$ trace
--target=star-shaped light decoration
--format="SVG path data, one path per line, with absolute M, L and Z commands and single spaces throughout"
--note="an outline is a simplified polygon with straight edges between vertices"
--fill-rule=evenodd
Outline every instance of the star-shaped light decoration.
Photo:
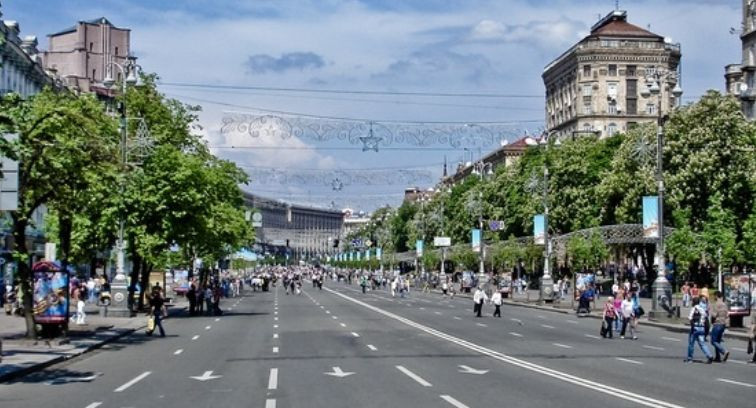
M 643 165 L 651 164 L 655 158 L 656 154 L 656 145 L 642 138 L 636 143 L 632 152 L 634 159 Z
M 333 191 L 340 191 L 343 189 L 344 185 L 344 183 L 338 178 L 336 178 L 332 180 L 331 184 Z
M 372 122 L 371 122 L 368 136 L 358 137 L 363 144 L 363 152 L 371 150 L 377 152 L 379 151 L 379 144 L 383 139 L 382 137 L 378 137 L 374 135 Z

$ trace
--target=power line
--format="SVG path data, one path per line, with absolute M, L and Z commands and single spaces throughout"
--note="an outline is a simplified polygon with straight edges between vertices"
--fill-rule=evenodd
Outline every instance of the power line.
M 225 150 L 229 149 L 233 150 L 238 149 L 244 150 L 248 149 L 265 150 L 323 150 L 346 151 L 364 151 L 362 147 L 342 147 L 312 146 L 308 147 L 302 146 L 208 146 L 208 148 Z M 380 150 L 403 151 L 439 151 L 443 152 L 464 150 L 464 147 L 457 148 L 449 147 L 444 148 L 422 147 L 381 147 Z
M 376 167 L 362 168 L 339 168 L 335 169 L 301 168 L 294 168 L 290 170 L 307 171 L 329 172 L 348 171 L 366 171 L 389 170 L 412 169 L 422 169 L 441 166 L 445 163 L 441 162 L 439 163 L 430 163 L 425 165 L 405 166 Z M 238 167 L 264 170 L 271 169 L 280 170 L 280 167 L 261 166 L 243 165 L 237 164 Z
M 351 90 L 341 89 L 318 89 L 306 88 L 284 87 L 251 86 L 241 85 L 206 84 L 198 83 L 164 82 L 160 81 L 157 85 L 188 88 L 228 89 L 239 90 L 251 90 L 285 92 L 317 93 L 326 94 L 346 94 L 369 95 L 410 96 L 435 97 L 460 97 L 483 98 L 510 98 L 517 99 L 546 98 L 541 94 L 514 94 L 492 93 L 484 93 L 462 92 L 458 93 L 450 92 L 418 92 L 396 91 Z
M 303 117 L 315 119 L 344 121 L 357 122 L 365 122 L 388 123 L 411 125 L 430 125 L 434 124 L 457 125 L 513 125 L 527 123 L 542 123 L 544 119 L 533 119 L 506 121 L 466 121 L 462 122 L 444 121 L 408 121 L 385 119 L 373 119 L 322 115 L 318 115 L 287 111 L 275 110 L 212 100 L 185 95 L 167 93 L 167 95 L 177 98 L 182 98 L 196 101 L 201 103 L 205 103 L 248 110 L 281 115 Z M 246 114 L 249 112 L 230 112 L 229 113 Z

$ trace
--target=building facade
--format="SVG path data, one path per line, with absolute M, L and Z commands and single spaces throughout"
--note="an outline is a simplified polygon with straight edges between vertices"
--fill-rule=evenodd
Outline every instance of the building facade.
M 336 248 L 332 247 L 341 235 L 344 224 L 344 215 L 341 211 L 316 208 L 292 204 L 277 200 L 261 197 L 245 191 L 244 195 L 245 205 L 249 208 L 260 213 L 262 217 L 262 227 L 255 228 L 256 240 L 259 245 L 269 251 L 274 251 L 278 253 L 287 253 L 296 258 L 336 253 Z
M 20 25 L 15 21 L 2 20 L 2 11 L 0 8 L 0 96 L 11 92 L 17 93 L 23 97 L 29 96 L 39 92 L 47 85 L 53 85 L 53 79 L 46 73 L 41 61 L 41 56 L 37 48 L 38 42 L 35 36 L 20 37 Z
M 756 114 L 756 4 L 756 0 L 742 0 L 742 20 L 740 33 L 740 37 L 742 45 L 742 58 L 740 64 L 730 64 L 725 67 L 725 71 L 726 91 L 730 94 L 739 97 L 744 115 L 750 120 L 753 120 Z
M 672 93 L 677 83 L 681 57 L 680 45 L 671 43 L 661 36 L 627 22 L 627 11 L 615 10 L 593 25 L 591 33 L 545 67 L 542 76 L 546 90 L 546 129 L 560 138 L 571 137 L 581 134 L 595 134 L 602 138 L 626 131 L 638 123 L 658 120 L 660 104 L 662 114 L 666 114 L 679 103 Z M 641 94 L 646 84 L 646 78 L 656 72 L 672 73 L 661 86 L 661 104 L 655 95 L 645 99 Z
M 527 142 L 528 136 L 519 139 L 512 143 L 507 144 L 481 157 L 480 161 L 485 164 L 490 164 L 493 171 L 502 166 L 508 167 L 514 164 L 524 153 L 527 148 Z M 468 177 L 472 175 L 478 177 L 480 176 L 473 173 L 475 162 L 469 162 L 465 163 L 459 162 L 454 173 L 450 175 L 445 174 L 441 181 L 436 187 L 437 190 L 444 188 L 452 187 L 462 182 Z M 408 200 L 408 192 L 405 192 L 405 200 Z
M 130 39 L 130 29 L 115 27 L 105 16 L 97 19 L 86 21 L 80 21 L 75 25 L 59 32 L 48 35 L 49 44 L 48 50 L 44 52 L 44 64 L 47 69 L 54 70 L 69 88 L 88 93 L 90 92 L 110 96 L 112 91 L 101 84 L 110 68 L 108 63 L 113 62 L 124 65 L 131 56 Z M 118 81 L 123 80 L 121 73 L 116 68 L 112 73 L 112 77 Z

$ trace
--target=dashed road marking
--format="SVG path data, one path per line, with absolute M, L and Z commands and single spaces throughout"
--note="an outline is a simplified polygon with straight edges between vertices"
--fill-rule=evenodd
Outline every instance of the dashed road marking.
M 278 368 L 271 368 L 270 370 L 268 386 L 268 390 L 276 390 L 278 385 Z
M 279 328 L 279 325 L 278 324 L 274 324 L 273 327 L 275 328 Z
M 220 321 L 220 318 L 216 318 L 215 321 L 216 322 Z
M 578 324 L 578 321 L 567 319 L 569 320 L 566 320 L 567 323 L 574 324 Z
M 372 351 L 377 351 L 377 348 L 374 346 L 370 344 L 368 344 L 367 347 Z
M 601 337 L 594 335 L 588 334 L 584 334 L 584 336 L 589 338 L 596 339 L 601 339 Z
M 519 333 L 513 332 L 509 332 L 510 335 L 517 337 L 523 337 L 523 335 Z
M 651 346 L 647 345 L 643 345 L 642 347 L 647 349 L 659 351 L 664 351 L 665 349 L 661 347 Z
M 403 373 L 421 385 L 425 387 L 432 387 L 432 384 L 427 381 L 421 377 L 411 371 L 400 365 L 395 366 L 399 371 Z
M 276 408 L 276 399 L 266 399 L 265 408 Z
M 489 327 L 485 324 L 481 323 L 476 323 L 477 326 L 484 327 Z
M 340 323 L 340 326 L 346 328 L 346 324 L 344 323 Z
M 119 393 L 124 391 L 138 382 L 150 375 L 151 373 L 150 371 L 146 371 L 138 376 L 117 388 L 113 391 Z
M 360 337 L 360 336 L 359 334 L 355 332 L 351 332 L 352 336 L 355 337 Z
M 736 347 L 732 347 L 732 351 L 733 350 L 740 352 L 746 353 L 747 351 L 747 350 L 742 348 Z
M 274 333 L 273 336 L 274 339 L 278 339 L 279 337 L 278 333 Z
M 326 314 L 330 314 L 331 312 L 328 310 L 325 311 Z
M 510 320 L 518 323 L 522 324 L 522 320 L 515 318 L 510 318 Z
M 174 355 L 178 355 L 182 353 L 183 351 L 183 349 L 179 349 L 175 351 L 174 354 Z
M 278 321 L 280 319 L 278 317 L 274 317 L 274 321 Z
M 643 363 L 639 361 L 635 360 L 618 357 L 615 357 L 616 360 L 625 362 L 638 365 L 643 365 Z
M 460 402 L 452 397 L 448 395 L 440 395 L 440 398 L 457 408 L 469 408 L 468 406 Z
M 452 317 L 456 320 L 462 320 L 460 317 L 456 316 Z
M 554 346 L 567 349 L 572 349 L 573 347 L 571 346 L 559 343 L 552 343 Z
M 434 312 L 436 315 L 442 315 L 442 313 L 438 311 Z
M 750 388 L 756 388 L 756 385 L 728 379 L 718 378 L 717 381 L 718 381 L 731 384 L 738 385 Z
M 275 353 L 279 353 L 279 347 L 273 347 L 272 352 Z
M 211 325 L 210 327 L 209 325 L 205 327 L 205 330 L 210 330 L 211 329 Z
M 676 338 L 666 337 L 660 337 L 664 340 L 677 342 L 681 342 L 681 340 Z
M 103 402 L 94 402 L 90 404 L 85 408 L 95 408 L 99 407 L 102 403 Z
M 332 316 L 332 319 L 336 320 L 339 318 L 336 316 Z
M 550 329 L 554 329 L 556 327 L 549 325 L 541 324 L 540 326 L 544 328 Z
M 194 335 L 191 340 L 193 341 L 198 339 L 200 336 L 198 335 Z

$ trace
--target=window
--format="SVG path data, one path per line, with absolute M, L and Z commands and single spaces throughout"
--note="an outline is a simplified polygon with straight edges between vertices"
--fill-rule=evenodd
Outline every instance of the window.
M 610 64 L 608 67 L 608 75 L 611 76 L 617 76 L 617 65 L 615 64 Z
M 591 75 L 591 66 L 589 65 L 584 65 L 583 68 L 583 77 L 585 78 L 589 78 Z
M 618 83 L 616 82 L 608 82 L 607 85 L 607 95 L 610 97 L 615 98 L 617 97 L 618 89 Z
M 592 96 L 592 85 L 590 84 L 584 84 L 582 87 L 582 92 L 583 96 Z
M 608 114 L 614 115 L 618 114 L 618 110 L 616 102 L 610 102 L 608 106 Z
M 626 114 L 630 115 L 634 115 L 637 114 L 637 100 L 635 99 L 628 99 L 630 98 L 626 99 Z
M 617 124 L 615 123 L 610 123 L 607 128 L 607 135 L 611 137 L 612 136 L 614 136 L 617 132 L 618 131 Z
M 586 132 L 591 132 L 593 129 L 590 123 L 584 123 L 583 126 L 583 131 Z
M 593 105 L 589 102 L 584 102 L 583 111 L 584 114 L 589 115 L 593 113 L 592 106 Z
M 655 115 L 656 113 L 656 105 L 652 103 L 648 103 L 646 106 L 646 113 L 649 115 Z
M 116 45 L 115 50 L 115 56 L 118 56 L 119 54 L 119 49 Z
M 96 69 L 93 69 L 92 72 L 92 79 L 93 81 L 96 80 Z
M 636 75 L 636 71 L 637 67 L 634 65 L 628 65 L 626 68 L 626 75 L 629 77 L 635 77 Z
M 93 52 L 93 42 L 90 42 L 89 45 L 89 52 Z

